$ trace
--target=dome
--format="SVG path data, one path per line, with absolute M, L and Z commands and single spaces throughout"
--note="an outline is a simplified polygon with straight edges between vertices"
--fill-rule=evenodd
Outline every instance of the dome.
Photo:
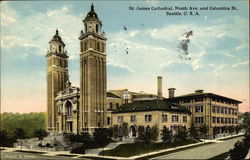
M 93 20 L 94 19 L 98 21 L 99 21 L 98 16 L 94 10 L 94 6 L 92 3 L 91 8 L 91 9 L 88 13 L 86 17 L 83 21 L 91 20 L 92 19 Z
M 64 44 L 61 37 L 59 36 L 58 29 L 56 29 L 56 34 L 55 34 L 50 42 L 52 41 L 56 41 L 60 42 Z

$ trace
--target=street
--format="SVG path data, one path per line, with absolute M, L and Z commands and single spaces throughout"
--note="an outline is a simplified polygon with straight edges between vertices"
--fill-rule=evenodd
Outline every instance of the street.
M 157 159 L 208 159 L 223 153 L 227 152 L 234 147 L 234 145 L 237 141 L 242 139 L 244 137 L 237 137 L 235 138 L 223 141 L 217 141 L 216 143 L 205 145 L 200 147 L 192 148 L 185 150 L 169 154 L 157 157 L 152 159 L 156 160 Z

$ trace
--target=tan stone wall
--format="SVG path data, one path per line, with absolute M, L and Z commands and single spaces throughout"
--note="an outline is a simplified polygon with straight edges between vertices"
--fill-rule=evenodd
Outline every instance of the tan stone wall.
M 118 116 L 123 116 L 123 122 L 124 122 L 128 123 L 129 127 L 133 125 L 137 126 L 142 126 L 147 127 L 147 126 L 151 127 L 155 125 L 157 125 L 160 131 L 164 125 L 170 129 L 171 125 L 179 125 L 186 126 L 187 129 L 190 128 L 191 124 L 191 119 L 190 114 L 173 112 L 159 111 L 146 111 L 144 112 L 140 112 L 122 113 L 116 113 L 112 114 L 112 125 L 118 125 L 122 124 L 118 122 Z M 145 122 L 145 115 L 148 115 L 146 114 L 151 114 L 152 116 L 152 121 L 150 122 Z M 179 117 L 179 121 L 177 122 L 172 122 L 172 115 L 178 115 Z M 162 114 L 167 114 L 167 120 L 166 122 L 162 122 Z M 136 117 L 136 122 L 131 122 L 130 119 L 131 115 L 135 115 Z M 183 116 L 187 116 L 187 122 L 183 122 Z

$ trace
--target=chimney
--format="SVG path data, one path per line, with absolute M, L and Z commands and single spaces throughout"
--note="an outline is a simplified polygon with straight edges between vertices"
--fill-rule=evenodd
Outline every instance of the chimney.
M 175 97 L 174 93 L 176 89 L 174 88 L 170 88 L 168 89 L 169 91 L 169 98 L 174 98 Z
M 158 98 L 158 99 L 162 99 L 162 77 L 160 76 L 158 76 L 157 79 L 158 93 L 157 92 Z

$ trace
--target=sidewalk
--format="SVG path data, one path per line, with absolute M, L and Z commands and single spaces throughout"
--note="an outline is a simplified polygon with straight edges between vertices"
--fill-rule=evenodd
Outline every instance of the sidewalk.
M 200 145 L 204 144 L 213 143 L 218 143 L 222 142 L 220 140 L 226 139 L 228 138 L 240 136 L 245 134 L 243 133 L 241 133 L 236 135 L 223 137 L 217 139 L 209 140 L 205 140 L 205 142 L 200 142 L 193 144 L 186 145 L 173 148 L 165 149 L 166 150 L 161 150 L 144 154 L 134 156 L 130 157 L 122 157 L 106 156 L 102 156 L 94 154 L 73 154 L 68 151 L 61 151 L 53 152 L 37 150 L 22 149 L 22 150 L 22 151 L 33 152 L 38 152 L 38 154 L 40 153 L 41 155 L 48 156 L 58 156 L 62 155 L 69 156 L 72 158 L 91 158 L 110 159 L 119 159 L 123 160 L 134 159 L 142 159 L 146 157 L 154 157 L 160 154 L 164 154 L 165 152 L 174 151 L 178 149 L 182 149 Z M 5 150 L 1 150 L 1 152 L 14 152 L 20 150 L 22 148 L 12 148 L 4 147 Z M 104 148 L 104 150 L 108 150 L 111 148 Z

